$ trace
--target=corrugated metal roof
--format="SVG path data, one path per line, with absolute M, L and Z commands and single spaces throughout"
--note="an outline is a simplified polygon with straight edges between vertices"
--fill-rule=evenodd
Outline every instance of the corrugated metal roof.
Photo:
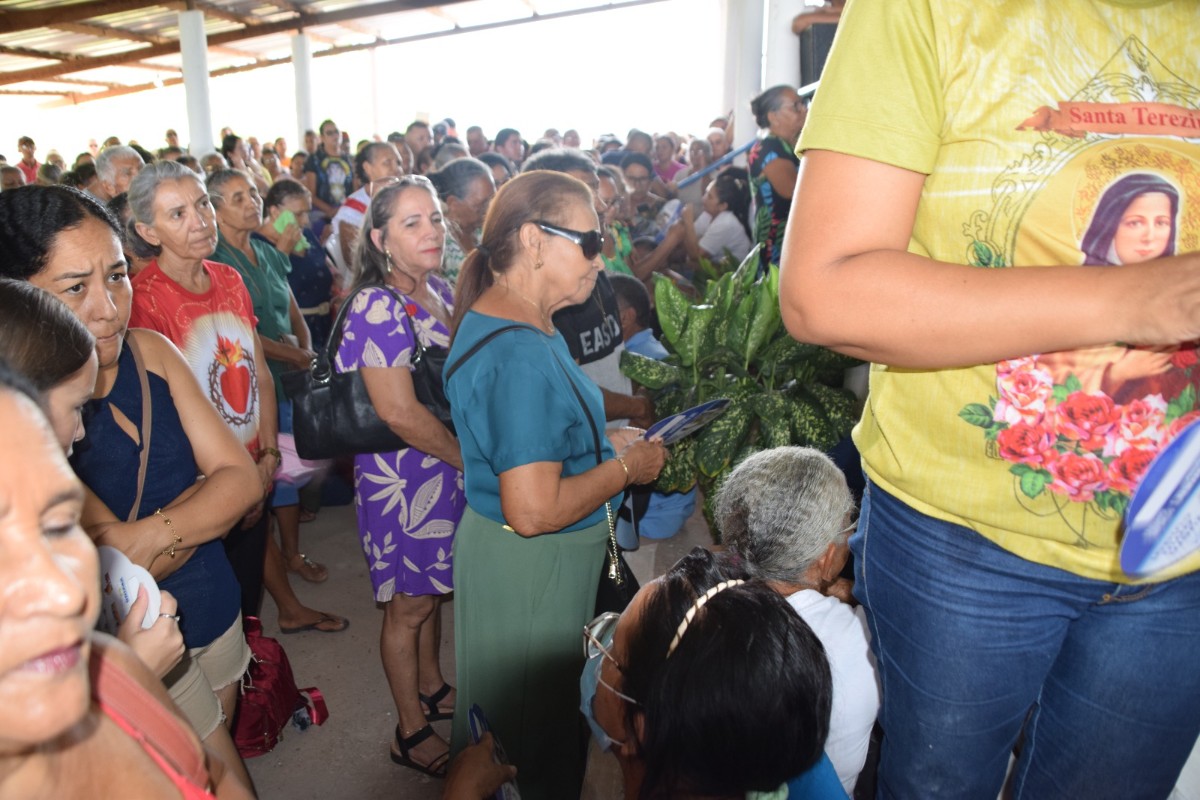
M 63 3 L 52 0 L 0 0 L 0 92 L 71 92 L 81 99 L 124 87 L 147 84 L 157 70 L 168 77 L 180 74 L 178 13 L 186 7 L 185 2 L 138 2 L 134 0 L 81 0 Z M 291 57 L 290 35 L 305 21 L 304 29 L 312 39 L 314 56 L 331 49 L 366 45 L 391 38 L 407 37 L 520 18 L 581 5 L 598 5 L 597 0 L 478 0 L 434 4 L 420 0 L 363 3 L 339 0 L 198 0 L 193 5 L 205 14 L 205 28 L 209 41 L 209 66 L 213 71 Z M 332 21 L 323 16 L 336 11 L 340 16 Z

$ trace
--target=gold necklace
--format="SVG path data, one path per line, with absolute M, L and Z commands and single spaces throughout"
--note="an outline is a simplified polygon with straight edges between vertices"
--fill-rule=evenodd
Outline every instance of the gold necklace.
M 536 309 L 541 317 L 544 324 L 543 331 L 550 335 L 554 335 L 555 329 L 550 320 L 548 315 L 542 309 L 540 305 L 521 292 L 505 282 L 504 287 L 506 291 L 510 291 L 528 303 Z

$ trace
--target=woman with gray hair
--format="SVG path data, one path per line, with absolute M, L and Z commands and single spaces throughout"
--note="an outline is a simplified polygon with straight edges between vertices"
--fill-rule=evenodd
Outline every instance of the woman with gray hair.
M 474 158 L 457 158 L 428 175 L 441 198 L 448 230 L 442 265 L 442 273 L 451 286 L 456 284 L 460 268 L 467 255 L 478 246 L 480 228 L 489 205 L 497 190 L 491 167 Z
M 765 580 L 788 601 L 824 644 L 833 676 L 833 704 L 826 750 L 847 793 L 851 796 L 867 755 L 870 737 L 881 699 L 864 613 L 849 606 L 849 583 L 839 577 L 848 555 L 847 541 L 854 504 L 842 472 L 825 454 L 811 448 L 783 447 L 754 453 L 737 466 L 723 483 L 716 498 L 716 520 L 731 555 L 751 575 Z

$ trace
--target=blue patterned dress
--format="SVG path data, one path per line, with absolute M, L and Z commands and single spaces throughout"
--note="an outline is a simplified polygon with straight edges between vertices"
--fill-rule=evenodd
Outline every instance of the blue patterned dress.
M 465 506 L 462 472 L 434 457 L 412 447 L 396 451 L 355 456 L 355 490 L 359 535 L 371 576 L 376 602 L 389 602 L 396 592 L 411 595 L 445 594 L 453 591 L 451 555 L 455 532 Z M 343 373 L 363 367 L 411 367 L 412 331 L 405 309 L 383 288 L 368 288 L 355 295 L 346 317 L 345 331 L 336 356 L 336 369 Z M 445 326 L 409 297 L 399 293 L 416 325 L 417 335 L 424 346 L 448 347 L 449 333 Z M 430 275 L 430 286 L 452 312 L 452 290 L 440 276 Z

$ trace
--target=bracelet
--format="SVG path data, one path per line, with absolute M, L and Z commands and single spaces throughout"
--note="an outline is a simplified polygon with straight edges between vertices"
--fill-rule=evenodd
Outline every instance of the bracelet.
M 259 459 L 267 455 L 274 456 L 278 462 L 282 462 L 282 453 L 276 448 L 270 447 L 259 448 Z
M 175 558 L 177 546 L 182 543 L 182 539 L 175 531 L 172 521 L 169 517 L 162 513 L 162 508 L 155 510 L 154 515 L 161 517 L 172 536 L 173 540 L 171 544 L 160 552 L 160 555 L 166 555 L 173 559 Z
M 630 484 L 631 480 L 631 475 L 628 467 L 622 456 L 618 455 L 613 458 L 623 468 L 625 475 L 625 483 L 623 488 L 627 488 Z

